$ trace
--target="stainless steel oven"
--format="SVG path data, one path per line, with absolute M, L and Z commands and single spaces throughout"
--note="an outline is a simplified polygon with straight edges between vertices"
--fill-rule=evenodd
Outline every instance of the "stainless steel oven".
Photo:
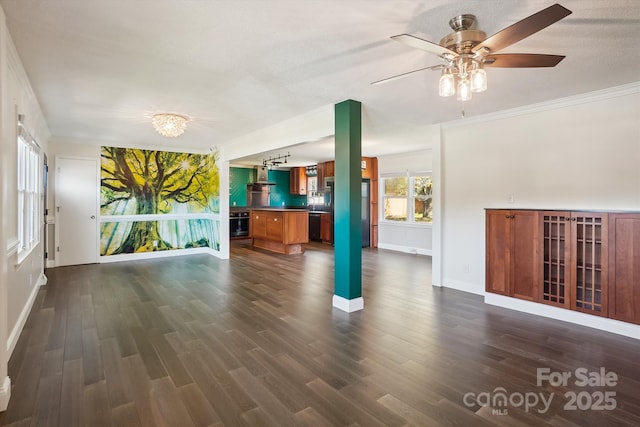
M 231 238 L 249 237 L 249 221 L 250 215 L 249 210 L 235 210 L 230 212 L 230 225 L 229 229 Z

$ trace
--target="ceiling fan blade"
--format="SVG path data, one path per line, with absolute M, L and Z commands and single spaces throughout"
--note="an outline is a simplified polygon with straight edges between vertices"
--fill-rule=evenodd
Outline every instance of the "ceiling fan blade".
M 407 34 L 399 34 L 401 35 L 392 36 L 391 39 L 402 43 L 408 46 L 426 51 L 434 54 L 442 58 L 450 59 L 458 56 L 457 53 L 440 45 L 414 36 Z
M 434 65 L 436 66 L 432 66 L 419 69 L 411 71 L 401 74 L 383 79 L 370 83 L 373 85 L 381 84 L 382 83 L 386 83 L 394 80 L 399 79 L 411 74 L 426 70 L 432 70 L 439 69 L 445 67 L 442 65 Z
M 513 44 L 541 30 L 567 16 L 573 12 L 558 4 L 553 5 L 534 14 L 506 28 L 491 36 L 473 48 L 472 51 L 477 52 L 484 48 L 488 48 L 490 52 L 496 52 Z
M 484 67 L 505 68 L 516 68 L 539 67 L 554 67 L 565 58 L 565 56 L 559 55 L 537 54 L 498 54 L 485 56 Z

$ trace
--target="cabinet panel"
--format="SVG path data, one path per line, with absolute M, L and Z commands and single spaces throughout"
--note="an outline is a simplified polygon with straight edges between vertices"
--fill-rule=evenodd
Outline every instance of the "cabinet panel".
M 294 167 L 290 169 L 290 194 L 301 195 L 307 195 L 307 185 L 306 168 L 302 167 Z
M 321 226 L 320 235 L 322 242 L 327 243 L 332 243 L 332 231 L 331 226 L 332 228 L 331 214 L 323 214 L 320 216 Z
M 309 214 L 305 212 L 302 214 L 288 213 L 284 215 L 283 221 L 284 231 L 283 229 L 282 239 L 283 243 L 288 244 L 300 242 L 308 242 L 309 236 L 308 232 L 309 230 Z
M 507 210 L 494 210 L 486 212 L 486 291 L 505 295 L 509 295 L 510 265 L 510 235 L 510 218 L 511 212 Z
M 364 164 L 364 168 L 362 168 L 362 178 L 371 179 L 372 179 L 373 175 L 372 166 L 372 159 L 368 157 L 362 157 L 362 163 Z
M 534 211 L 491 210 L 486 212 L 486 248 L 487 254 L 486 291 L 534 301 L 539 299 L 539 287 L 538 278 L 539 274 L 538 255 L 538 214 Z
M 329 162 L 325 162 L 325 177 L 334 177 L 335 175 L 335 161 L 327 161 Z
M 511 228 L 511 258 L 510 295 L 515 297 L 534 301 L 538 299 L 538 213 L 534 211 L 512 211 L 510 216 Z
M 251 237 L 256 238 L 265 238 L 267 235 L 267 229 L 266 227 L 267 223 L 267 219 L 265 214 L 261 213 L 252 213 L 250 227 Z
M 266 237 L 272 240 L 283 241 L 283 215 L 280 213 L 267 213 L 266 216 Z
M 318 163 L 317 166 L 317 182 L 318 192 L 323 192 L 325 191 L 324 184 L 324 179 L 326 176 L 326 170 L 325 163 Z
M 542 236 L 539 243 L 539 252 L 541 257 L 539 277 L 541 282 L 539 301 L 544 303 L 565 308 L 570 308 L 570 279 L 571 257 L 570 212 L 559 212 L 551 211 L 539 213 L 539 225 Z
M 571 270 L 572 277 L 571 286 L 573 291 L 572 298 L 572 309 L 602 316 L 607 316 L 607 304 L 608 278 L 607 267 L 608 263 L 607 240 L 607 214 L 575 212 L 571 216 L 572 251 Z
M 608 306 L 610 318 L 640 324 L 640 214 L 610 214 L 609 223 L 609 294 Z

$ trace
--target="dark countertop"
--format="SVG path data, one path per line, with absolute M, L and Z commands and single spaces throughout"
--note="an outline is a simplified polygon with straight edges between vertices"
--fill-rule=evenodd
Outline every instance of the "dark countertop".
M 263 211 L 272 211 L 291 212 L 309 212 L 308 210 L 304 209 L 290 208 L 284 207 L 262 207 L 260 208 L 250 208 L 250 210 Z
M 230 206 L 229 211 L 232 212 L 247 212 L 251 210 L 255 210 L 292 211 L 306 211 L 313 215 L 314 213 L 321 214 L 328 214 L 332 212 L 328 211 L 321 210 L 315 209 L 311 209 L 307 206 L 287 206 L 281 207 L 277 206 L 259 207 L 252 207 Z

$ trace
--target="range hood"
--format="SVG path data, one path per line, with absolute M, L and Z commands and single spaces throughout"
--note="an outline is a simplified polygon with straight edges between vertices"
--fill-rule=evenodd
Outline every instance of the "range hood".
M 274 182 L 269 182 L 268 177 L 268 167 L 264 166 L 260 166 L 256 168 L 257 170 L 257 179 L 256 183 L 258 184 L 271 185 L 276 185 L 276 183 Z

